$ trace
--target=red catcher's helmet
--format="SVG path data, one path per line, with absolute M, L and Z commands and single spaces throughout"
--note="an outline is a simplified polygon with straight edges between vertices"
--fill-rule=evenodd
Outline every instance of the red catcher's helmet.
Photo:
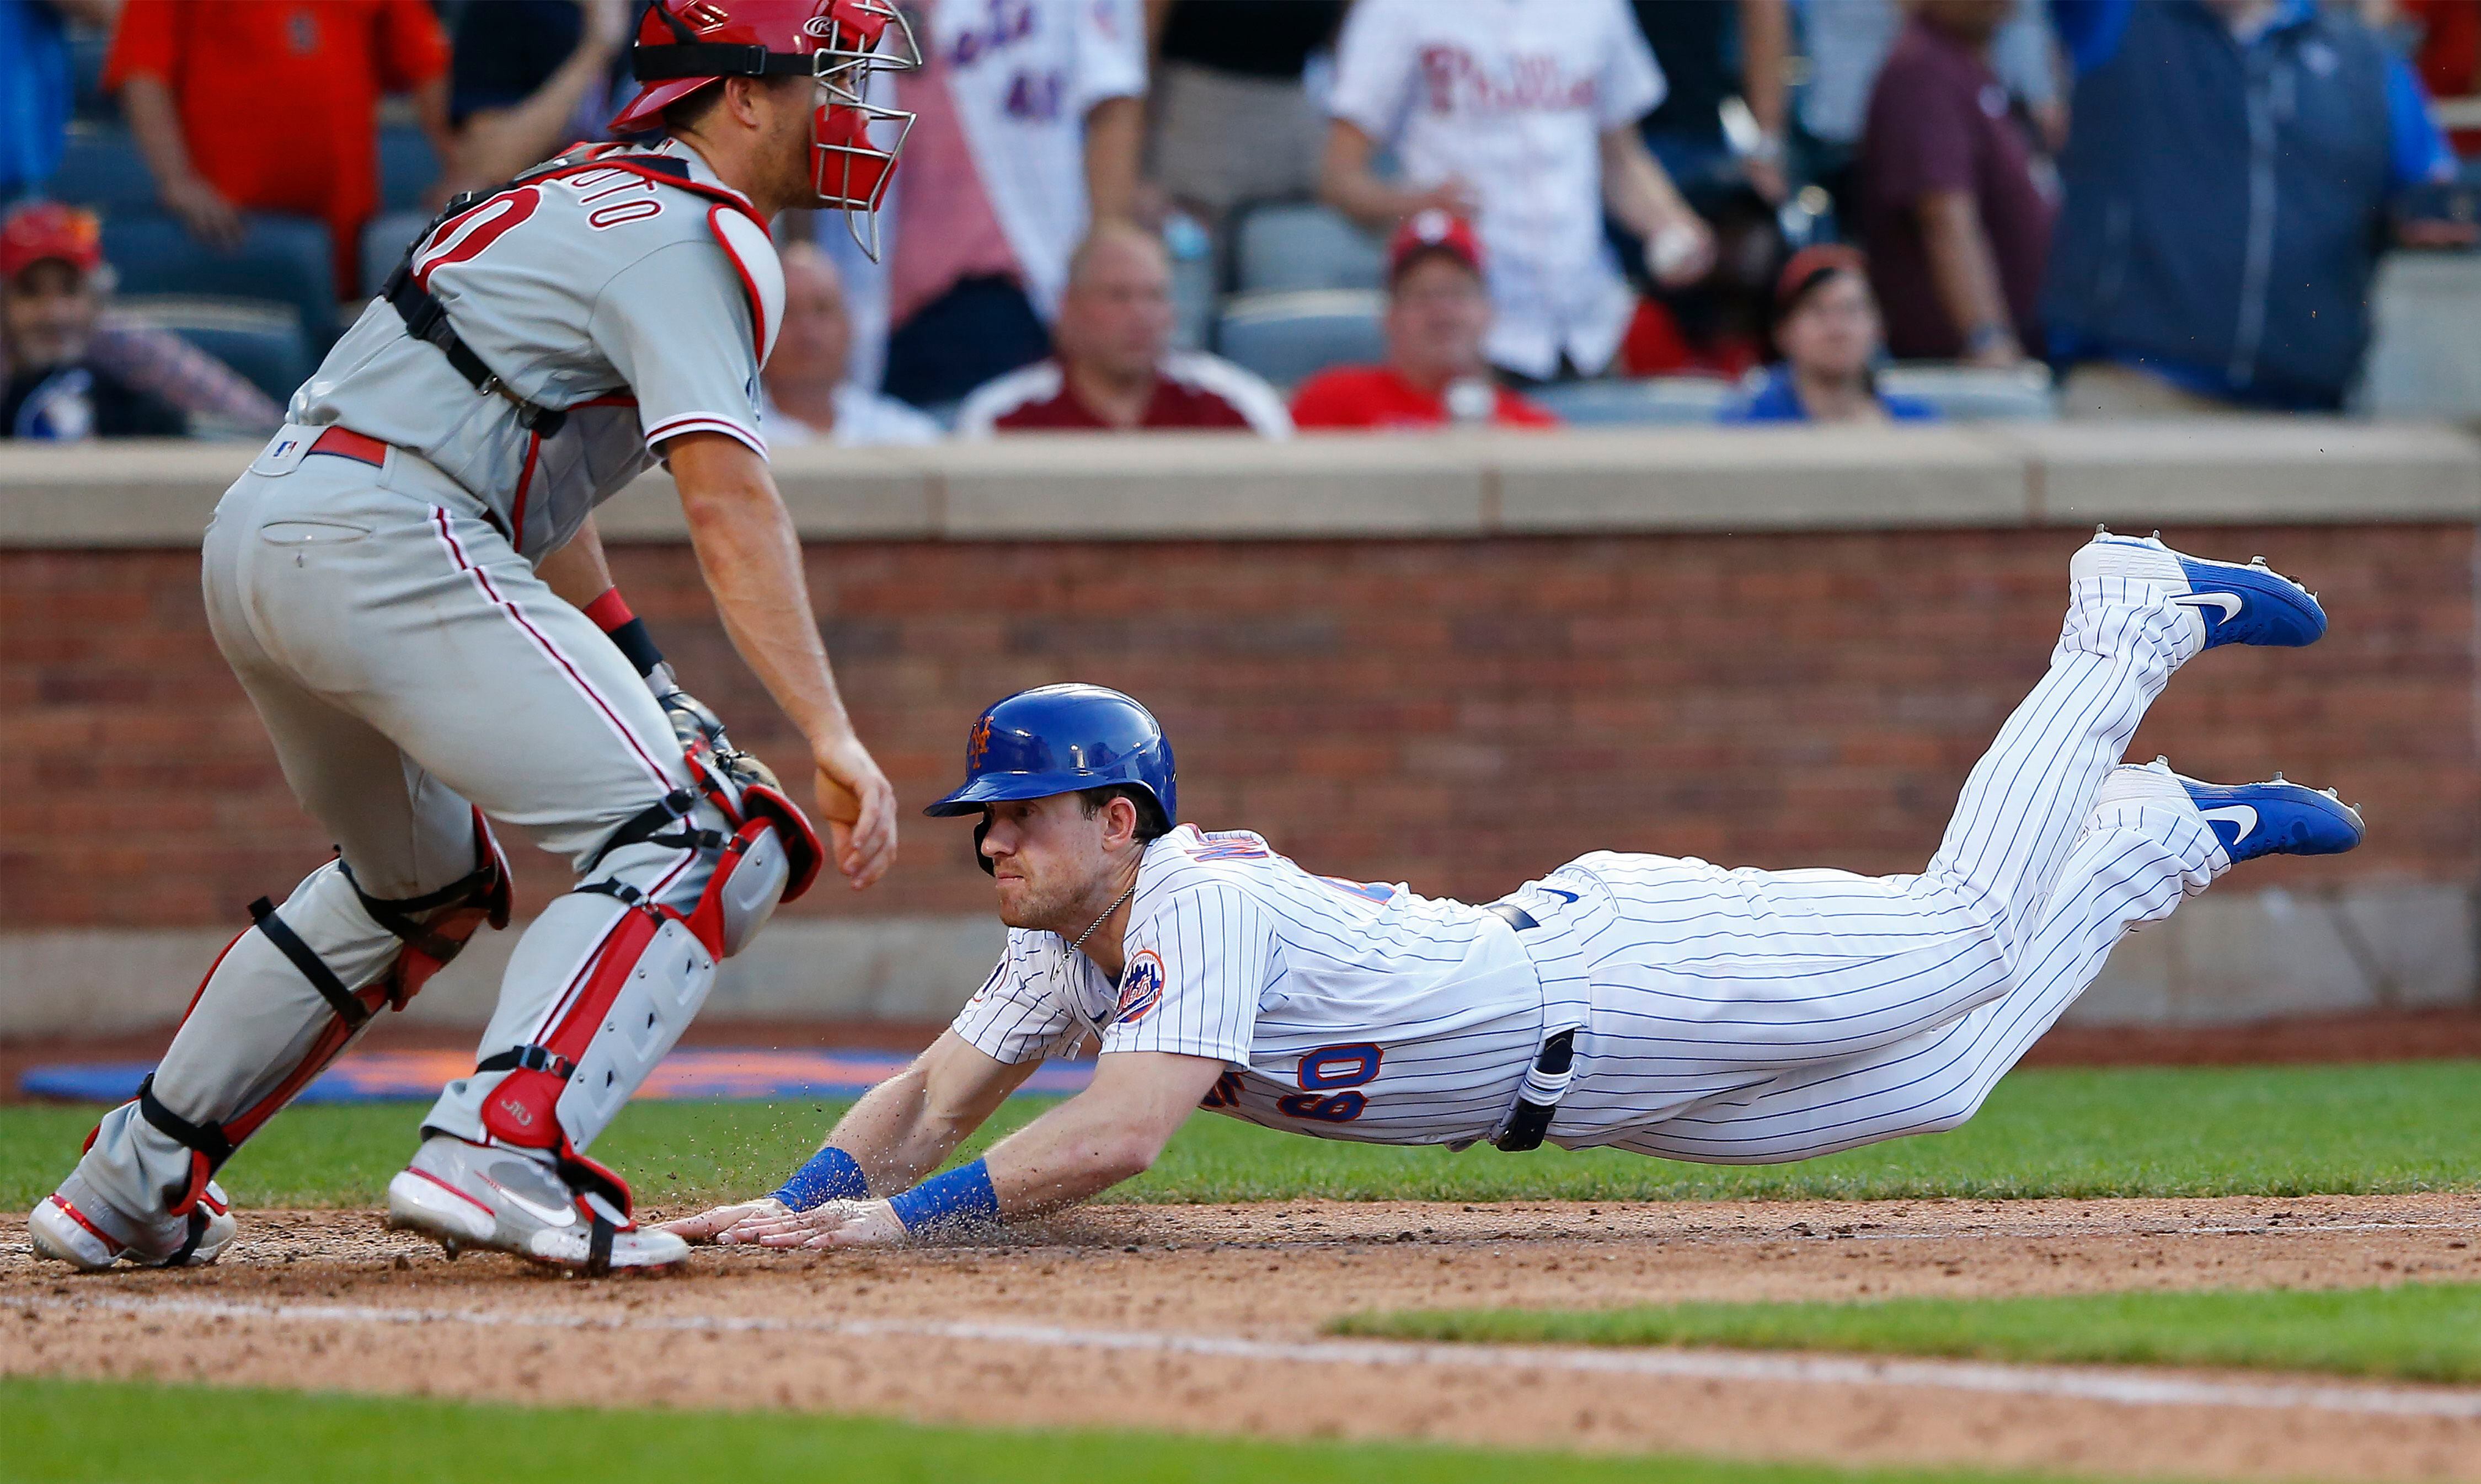
M 908 26 L 890 0 L 655 0 L 641 20 L 631 60 L 640 91 L 611 122 L 615 133 L 658 128 L 665 109 L 726 76 L 812 77 L 822 92 L 813 126 L 813 182 L 819 205 L 867 212 L 876 209 L 893 175 L 912 116 L 865 101 L 871 72 L 918 67 L 920 55 Z

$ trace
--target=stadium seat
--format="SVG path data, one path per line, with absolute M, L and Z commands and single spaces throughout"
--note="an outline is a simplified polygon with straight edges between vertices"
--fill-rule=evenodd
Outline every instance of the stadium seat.
M 1526 395 L 1568 424 L 1583 427 L 1654 426 L 1713 423 L 1739 395 L 1732 382 L 1711 378 L 1669 377 L 1557 383 L 1529 390 Z
M 172 331 L 223 362 L 280 404 L 286 403 L 314 367 L 297 311 L 290 306 L 259 300 L 176 295 L 119 297 L 114 308 L 130 318 Z
M 218 253 L 199 245 L 175 219 L 157 213 L 125 213 L 106 219 L 103 236 L 104 252 L 118 272 L 121 291 L 127 294 L 205 296 L 267 300 L 296 308 L 306 344 L 320 353 L 336 336 L 336 298 L 328 233 L 324 224 L 304 218 L 248 214 L 244 243 L 234 253 Z
M 2015 368 L 2003 370 L 1940 363 L 1907 363 L 1887 368 L 1877 376 L 1880 391 L 1916 398 L 1933 404 L 1944 418 L 1954 421 L 2054 421 L 2058 414 L 2051 375 L 2042 363 L 2029 362 Z
M 73 116 L 78 119 L 109 120 L 117 117 L 113 98 L 102 90 L 101 80 L 111 41 L 111 30 L 74 21 L 66 31 L 72 75 Z
M 78 122 L 68 128 L 62 166 L 50 188 L 56 198 L 104 213 L 154 211 L 157 197 L 153 179 L 128 130 L 118 125 Z
M 1216 331 L 1218 352 L 1287 391 L 1311 375 L 1333 365 L 1375 362 L 1384 358 L 1384 295 L 1375 291 L 1320 290 L 1240 295 L 1227 301 Z
M 440 165 L 428 138 L 418 126 L 400 124 L 383 125 L 379 136 L 381 214 L 419 210 L 425 195 L 439 176 Z
M 1240 220 L 1235 246 L 1235 288 L 1241 293 L 1309 290 L 1377 289 L 1384 283 L 1384 247 L 1329 208 L 1312 203 L 1281 202 L 1252 207 Z
M 418 210 L 386 213 L 366 223 L 360 238 L 360 298 L 373 298 L 400 260 L 407 245 L 430 223 L 431 214 Z

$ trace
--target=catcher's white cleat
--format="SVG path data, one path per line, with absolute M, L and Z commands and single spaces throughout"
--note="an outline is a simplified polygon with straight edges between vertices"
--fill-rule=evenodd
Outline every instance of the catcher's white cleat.
M 139 1222 L 119 1212 L 74 1173 L 28 1216 L 28 1231 L 36 1254 L 84 1271 L 101 1271 L 124 1261 L 138 1265 L 162 1267 L 202 1265 L 215 1262 L 238 1230 L 223 1190 L 211 1180 L 190 1213 Z
M 642 1228 L 599 1193 L 573 1191 L 548 1159 L 529 1151 L 477 1145 L 450 1135 L 434 1134 L 424 1142 L 407 1167 L 391 1180 L 388 1189 L 388 1226 L 424 1233 L 439 1240 L 452 1258 L 467 1248 L 497 1250 L 533 1262 L 594 1275 L 615 1270 L 657 1270 L 679 1266 L 690 1256 L 688 1243 L 670 1232 Z

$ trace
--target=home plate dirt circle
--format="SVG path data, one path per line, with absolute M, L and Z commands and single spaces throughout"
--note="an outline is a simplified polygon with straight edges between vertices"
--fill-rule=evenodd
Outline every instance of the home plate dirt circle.
M 2311 1377 L 1685 1351 L 1442 1346 L 1329 1339 L 1321 1327 L 1339 1314 L 1404 1307 L 1613 1304 L 1688 1298 L 1838 1298 L 2481 1280 L 2471 1197 L 2420 1195 L 2070 1202 L 1341 1204 L 1099 1208 L 995 1245 L 856 1256 L 702 1250 L 685 1274 L 585 1283 L 483 1255 L 453 1263 L 362 1211 L 251 1211 L 222 1265 L 202 1271 L 74 1277 L 33 1261 L 16 1218 L 0 1228 L 0 1370 L 200 1380 L 615 1405 L 790 1407 L 1003 1425 L 1119 1425 L 1262 1436 L 1361 1436 L 1865 1464 L 1913 1462 L 2233 1476 L 2481 1480 L 2481 1391 Z

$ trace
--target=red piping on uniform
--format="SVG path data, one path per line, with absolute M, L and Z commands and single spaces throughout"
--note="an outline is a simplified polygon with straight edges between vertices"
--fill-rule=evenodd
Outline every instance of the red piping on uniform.
M 516 606 L 501 596 L 481 567 L 470 560 L 451 530 L 447 510 L 433 507 L 436 529 L 459 569 L 469 575 L 491 603 L 502 610 L 543 650 L 605 716 L 619 737 L 649 769 L 658 784 L 667 793 L 674 787 L 672 780 L 653 758 L 646 754 L 631 731 L 553 642 L 530 622 Z
M 764 303 L 753 276 L 720 226 L 719 218 L 722 206 L 710 207 L 708 218 L 711 232 L 735 268 L 748 300 L 753 323 L 754 353 L 764 361 L 767 355 L 768 330 Z
M 536 467 L 541 440 L 540 433 L 530 430 L 528 450 L 513 501 L 509 537 L 512 546 L 522 547 L 526 507 L 531 482 Z

